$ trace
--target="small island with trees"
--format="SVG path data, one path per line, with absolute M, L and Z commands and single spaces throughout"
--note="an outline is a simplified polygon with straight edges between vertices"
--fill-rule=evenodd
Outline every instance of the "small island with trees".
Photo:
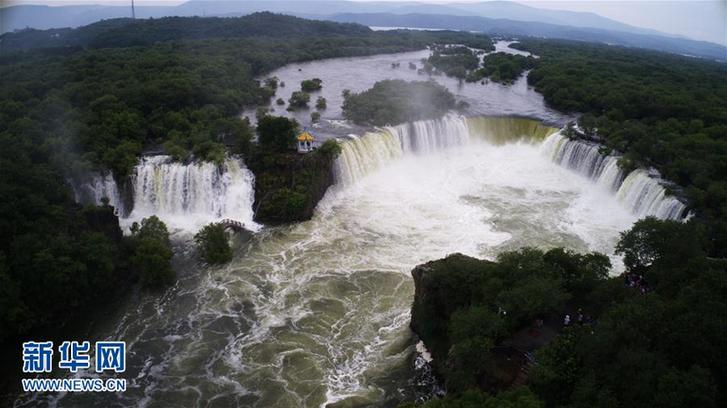
M 417 81 L 409 82 L 401 80 L 386 80 L 375 83 L 373 87 L 360 93 L 344 93 L 343 116 L 357 124 L 381 126 L 397 124 L 412 121 L 437 118 L 456 107 L 456 101 L 454 96 L 447 88 L 433 81 Z

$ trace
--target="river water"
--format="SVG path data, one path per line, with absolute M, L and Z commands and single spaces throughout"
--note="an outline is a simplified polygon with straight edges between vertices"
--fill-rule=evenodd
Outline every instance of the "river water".
M 179 249 L 175 258 L 179 282 L 163 294 L 138 294 L 131 297 L 115 314 L 96 326 L 97 337 L 127 341 L 127 370 L 119 376 L 130 380 L 125 393 L 20 397 L 17 406 L 234 407 L 392 406 L 415 397 L 414 338 L 408 327 L 414 287 L 409 272 L 417 264 L 456 252 L 490 258 L 502 251 L 528 245 L 541 247 L 564 246 L 578 251 L 597 250 L 611 254 L 620 231 L 627 229 L 637 218 L 612 191 L 553 161 L 541 142 L 556 130 L 524 119 L 472 119 L 452 117 L 359 134 L 344 143 L 344 151 L 337 164 L 337 183 L 320 203 L 312 220 L 294 225 L 262 229 L 246 242 L 235 242 L 235 259 L 227 266 L 210 268 L 195 262 L 191 247 L 192 230 L 175 234 Z M 330 60 L 289 66 L 272 73 L 285 81 L 288 93 L 299 80 L 314 76 L 322 78 L 332 125 L 340 127 L 340 89 L 361 90 L 386 77 L 413 79 L 417 77 L 405 64 L 420 59 L 426 51 L 392 55 Z M 527 87 L 522 78 L 512 86 L 464 84 L 437 77 L 470 103 L 474 113 L 531 116 L 550 122 L 563 121 L 563 117 L 543 106 L 542 98 Z M 391 61 L 402 61 L 400 69 L 391 69 Z
M 378 81 L 389 79 L 399 79 L 409 81 L 433 80 L 447 87 L 459 100 L 467 102 L 470 106 L 468 116 L 487 115 L 510 115 L 537 118 L 549 123 L 562 125 L 569 117 L 545 106 L 542 95 L 527 85 L 527 79 L 524 75 L 511 85 L 504 85 L 489 81 L 484 84 L 463 82 L 443 75 L 427 76 L 407 67 L 409 63 L 413 63 L 418 67 L 422 67 L 421 60 L 432 55 L 430 50 L 423 50 L 412 52 L 362 57 L 328 59 L 288 65 L 272 72 L 259 79 L 278 77 L 286 86 L 278 89 L 270 108 L 274 109 L 271 114 L 295 118 L 303 127 L 310 127 L 322 137 L 345 135 L 347 133 L 361 131 L 356 127 L 341 121 L 342 117 L 341 107 L 343 103 L 342 92 L 347 89 L 355 93 L 369 89 Z M 322 81 L 322 90 L 311 93 L 310 109 L 304 109 L 291 112 L 286 110 L 288 100 L 294 91 L 299 91 L 301 81 L 319 77 Z M 315 101 L 320 95 L 327 100 L 327 109 L 321 111 L 321 123 L 311 124 L 310 113 L 315 111 Z M 495 44 L 497 52 L 506 52 L 516 54 L 528 54 L 508 47 L 508 42 L 500 41 Z M 242 113 L 254 123 L 256 109 L 248 109 Z M 287 104 L 279 106 L 274 101 L 281 97 Z M 391 63 L 400 63 L 399 68 L 392 68 Z

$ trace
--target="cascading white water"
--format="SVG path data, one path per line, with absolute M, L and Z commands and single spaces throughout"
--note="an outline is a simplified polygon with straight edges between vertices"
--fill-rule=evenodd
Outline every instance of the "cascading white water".
M 599 144 L 576 140 L 572 140 L 553 130 L 526 119 L 504 118 L 468 118 L 458 115 L 450 114 L 440 119 L 419 121 L 408 124 L 383 128 L 352 139 L 342 144 L 342 152 L 335 166 L 337 184 L 347 186 L 394 159 L 410 153 L 433 153 L 449 147 L 465 145 L 472 139 L 479 139 L 496 144 L 526 140 L 531 142 L 543 139 L 541 150 L 555 162 L 589 178 L 602 187 L 617 195 L 618 199 L 635 214 L 641 217 L 651 215 L 664 219 L 682 219 L 686 206 L 675 197 L 668 195 L 659 176 L 644 170 L 637 170 L 627 175 L 618 167 L 619 156 L 603 154 Z
M 79 203 L 87 203 L 100 204 L 103 198 L 107 198 L 111 206 L 115 207 L 117 215 L 121 216 L 127 215 L 116 183 L 111 173 L 105 175 L 95 174 L 91 176 L 85 181 L 78 183 L 71 180 L 69 182 L 74 194 L 75 201 Z
M 625 177 L 618 165 L 618 157 L 602 154 L 600 151 L 601 145 L 582 141 L 572 140 L 557 132 L 546 139 L 542 145 L 543 151 L 555 162 L 590 178 L 600 185 L 612 191 L 616 191 Z
M 169 156 L 154 156 L 143 158 L 137 168 L 132 182 L 133 188 L 134 208 L 128 218 L 135 220 L 152 215 L 156 215 L 178 228 L 187 229 L 195 229 L 206 223 L 225 218 L 230 218 L 244 223 L 248 226 L 254 226 L 252 205 L 254 200 L 254 179 L 252 173 L 240 164 L 240 160 L 228 159 L 220 166 L 207 162 L 196 162 L 185 164 L 174 161 Z
M 546 138 L 542 145 L 542 151 L 555 162 L 563 166 L 571 169 L 593 180 L 598 184 L 616 193 L 619 200 L 630 208 L 632 212 L 640 217 L 649 216 L 654 216 L 658 218 L 677 220 L 683 218 L 686 207 L 682 202 L 675 197 L 668 195 L 657 172 L 638 169 L 626 175 L 618 166 L 618 157 L 613 155 L 606 155 L 600 152 L 600 145 L 580 140 L 572 140 L 558 132 Z
M 685 205 L 675 197 L 667 195 L 666 190 L 659 183 L 659 179 L 650 175 L 648 171 L 641 169 L 637 169 L 630 173 L 623 182 L 617 193 L 619 200 L 628 203 L 637 215 L 641 217 L 651 215 L 663 219 L 681 219 L 684 215 Z
M 76 199 L 80 202 L 89 202 L 100 203 L 103 197 L 109 198 L 110 204 L 117 208 L 123 225 L 153 215 L 157 215 L 173 228 L 193 231 L 206 223 L 228 218 L 244 223 L 248 228 L 255 229 L 259 226 L 253 222 L 254 176 L 238 159 L 229 158 L 220 166 L 207 162 L 195 162 L 186 164 L 174 161 L 168 156 L 143 157 L 136 167 L 131 180 L 133 203 L 133 209 L 124 209 L 117 185 L 111 175 L 103 176 L 98 175 L 77 188 Z
M 337 184 L 350 185 L 365 175 L 393 159 L 409 153 L 433 153 L 449 147 L 467 144 L 469 137 L 469 133 L 466 117 L 458 115 L 449 114 L 439 119 L 418 121 L 396 126 L 388 126 L 352 139 L 342 144 L 342 152 L 335 164 L 335 171 Z

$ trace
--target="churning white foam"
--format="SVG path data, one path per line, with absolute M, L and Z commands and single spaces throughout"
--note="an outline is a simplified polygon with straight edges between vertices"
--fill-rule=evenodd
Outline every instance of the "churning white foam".
M 107 197 L 112 205 L 117 209 L 122 225 L 127 226 L 148 216 L 155 215 L 162 219 L 172 230 L 195 231 L 205 224 L 227 218 L 242 222 L 248 229 L 258 230 L 260 226 L 253 222 L 254 176 L 238 158 L 228 158 L 220 165 L 208 162 L 181 163 L 168 156 L 150 156 L 141 158 L 132 175 L 130 184 L 131 208 L 127 208 L 120 189 L 110 175 L 93 177 L 90 181 L 75 188 L 77 200 L 100 203 L 102 197 Z
M 663 181 L 655 170 L 637 169 L 626 175 L 618 166 L 619 157 L 602 153 L 600 145 L 580 140 L 570 139 L 558 132 L 548 137 L 542 145 L 544 153 L 555 162 L 563 166 L 571 169 L 589 178 L 598 184 L 614 192 L 620 201 L 636 215 L 640 217 L 653 216 L 662 219 L 681 220 L 685 215 L 686 205 L 675 197 L 667 194 Z

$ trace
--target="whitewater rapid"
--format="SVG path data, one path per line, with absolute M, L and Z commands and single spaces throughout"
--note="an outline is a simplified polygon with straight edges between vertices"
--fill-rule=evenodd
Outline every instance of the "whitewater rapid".
M 616 189 L 588 179 L 594 175 L 562 163 L 549 147 L 560 144 L 558 131 L 532 120 L 509 118 L 466 118 L 452 114 L 440 120 L 384 128 L 344 141 L 335 172 L 338 181 L 319 205 L 312 220 L 294 225 L 263 229 L 246 244 L 236 244 L 236 258 L 224 267 L 208 268 L 191 261 L 178 263 L 178 283 L 163 296 L 147 295 L 130 300 L 101 331 L 98 337 L 127 340 L 127 392 L 116 394 L 72 394 L 53 400 L 59 406 L 107 405 L 120 406 L 239 406 L 262 407 L 388 406 L 414 399 L 414 340 L 408 327 L 413 288 L 410 272 L 415 265 L 456 252 L 493 259 L 500 252 L 528 245 L 545 248 L 562 246 L 578 251 L 598 250 L 611 255 L 617 273 L 620 260 L 611 254 L 621 231 L 628 229 L 639 216 L 616 194 L 625 182 Z M 135 188 L 135 195 L 152 190 L 156 179 L 181 180 L 186 170 L 169 167 L 170 163 L 144 162 L 145 171 L 138 171 L 136 182 L 151 188 Z M 196 212 L 198 207 L 145 198 L 148 203 L 134 209 L 144 212 L 162 208 L 175 213 Z

